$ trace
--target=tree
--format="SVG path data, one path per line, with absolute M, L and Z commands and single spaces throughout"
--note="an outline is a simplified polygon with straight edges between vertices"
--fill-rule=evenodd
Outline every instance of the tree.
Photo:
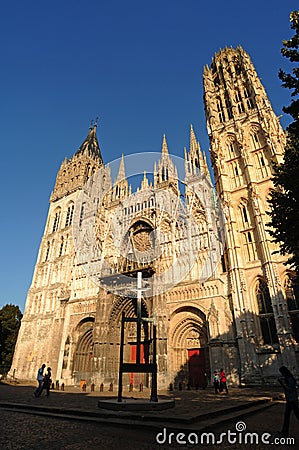
M 294 120 L 287 128 L 286 143 L 284 159 L 283 164 L 276 164 L 274 168 L 274 175 L 273 180 L 275 188 L 271 191 L 269 202 L 271 209 L 269 213 L 271 220 L 268 225 L 272 228 L 268 231 L 275 242 L 280 245 L 280 253 L 284 255 L 289 255 L 287 262 L 296 272 L 299 277 L 299 166 L 299 101 L 298 97 L 299 91 L 299 67 L 294 67 L 291 73 L 286 73 L 281 69 L 279 72 L 279 77 L 282 81 L 282 86 L 292 90 L 291 95 L 294 98 L 289 106 L 283 108 L 284 112 L 291 115 Z M 291 28 L 296 32 L 291 39 L 283 41 L 283 47 L 280 52 L 293 63 L 299 63 L 299 11 L 293 11 L 290 15 Z
M 19 307 L 11 304 L 6 304 L 0 311 L 0 373 L 4 373 L 8 371 L 11 365 L 15 346 L 22 318 L 22 314 Z

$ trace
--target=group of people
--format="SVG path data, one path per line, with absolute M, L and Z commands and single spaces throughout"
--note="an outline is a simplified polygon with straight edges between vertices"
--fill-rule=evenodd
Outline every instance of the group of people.
M 228 393 L 227 380 L 226 375 L 222 367 L 219 372 L 219 375 L 217 371 L 214 371 L 213 376 L 213 383 L 215 391 L 215 394 L 222 393 L 225 391 L 227 393 Z
M 289 431 L 290 417 L 293 410 L 295 417 L 299 420 L 298 396 L 296 379 L 292 374 L 287 367 L 283 366 L 279 369 L 281 376 L 278 380 L 284 390 L 285 394 L 286 403 L 283 424 L 281 433 L 284 437 L 289 435 Z M 213 383 L 216 394 L 224 392 L 228 393 L 227 382 L 226 375 L 222 367 L 219 372 L 214 371 L 213 376 Z
M 50 392 L 50 388 L 52 383 L 51 374 L 51 369 L 52 368 L 48 367 L 46 373 L 44 373 L 46 366 L 45 364 L 41 364 L 43 365 L 38 369 L 37 376 L 38 385 L 37 389 L 33 392 L 35 397 L 40 397 L 44 389 L 46 392 L 46 396 L 49 396 Z
M 292 410 L 299 421 L 299 412 L 298 403 L 297 384 L 294 377 L 287 367 L 283 366 L 279 369 L 282 377 L 278 379 L 285 392 L 286 403 L 283 426 L 282 429 L 282 435 L 287 436 L 289 432 L 290 415 L 291 415 Z M 44 389 L 46 392 L 46 396 L 49 396 L 51 384 L 52 384 L 51 373 L 51 369 L 49 366 L 45 374 L 44 372 L 47 365 L 43 364 L 38 370 L 37 376 L 38 386 L 34 393 L 34 397 L 39 397 Z M 219 372 L 214 371 L 213 376 L 213 383 L 216 394 L 226 392 L 228 394 L 227 379 L 224 371 L 222 367 Z

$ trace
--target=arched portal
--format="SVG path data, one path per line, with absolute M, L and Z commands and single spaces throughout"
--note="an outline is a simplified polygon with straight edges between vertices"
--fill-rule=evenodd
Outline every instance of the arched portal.
M 81 321 L 78 325 L 75 332 L 77 341 L 74 354 L 73 363 L 73 376 L 76 382 L 83 380 L 90 381 L 94 375 L 93 347 L 94 345 L 93 333 L 94 323 L 94 318 L 89 317 Z
M 119 350 L 121 327 L 121 320 L 123 311 L 126 318 L 136 318 L 137 314 L 137 298 L 115 298 L 115 302 L 109 319 L 107 342 L 107 348 L 105 374 L 105 379 L 115 383 L 118 379 L 119 365 Z M 137 333 L 136 323 L 132 322 L 125 323 L 125 331 L 124 362 L 132 362 L 136 355 L 136 347 Z M 124 374 L 123 381 L 124 385 L 130 385 L 128 384 L 138 385 L 142 382 L 144 385 L 148 385 L 148 376 L 144 374 Z M 142 341 L 147 342 L 149 338 L 149 330 L 148 323 L 144 321 L 141 332 L 141 337 Z M 143 298 L 141 306 L 142 317 L 149 317 L 147 304 Z M 142 347 L 141 361 L 145 362 L 148 357 L 148 350 L 145 343 Z
M 177 309 L 171 317 L 170 328 L 170 333 L 169 352 L 171 356 L 170 360 L 172 364 L 171 373 L 175 384 L 181 383 L 185 385 L 189 385 L 193 387 L 205 387 L 210 371 L 207 330 L 206 319 L 204 314 L 199 309 L 191 307 Z

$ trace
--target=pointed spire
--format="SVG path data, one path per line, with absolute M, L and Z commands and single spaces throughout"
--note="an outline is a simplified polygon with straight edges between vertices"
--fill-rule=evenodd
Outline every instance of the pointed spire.
M 166 138 L 166 137 L 165 133 L 163 136 L 162 149 L 162 155 L 167 155 L 169 154 L 168 149 Z
M 190 126 L 190 139 L 189 154 L 184 148 L 185 158 L 185 171 L 186 177 L 196 177 L 200 175 L 200 173 L 203 169 L 204 161 L 204 157 L 200 147 L 200 145 L 196 138 L 195 132 L 194 131 L 192 123 Z
M 118 174 L 116 178 L 113 186 L 112 197 L 113 200 L 119 200 L 123 198 L 127 195 L 128 195 L 128 182 L 125 175 L 125 168 L 124 155 L 122 154 L 121 160 L 120 162 Z
M 145 189 L 149 188 L 149 184 L 148 179 L 146 175 L 146 171 L 144 171 L 144 175 L 141 185 L 141 189 Z
M 97 126 L 97 119 L 93 126 L 93 121 L 90 126 L 88 134 L 86 138 L 76 153 L 76 155 L 86 154 L 87 155 L 95 158 L 100 160 L 100 164 L 103 165 L 103 161 L 100 148 L 99 145 L 96 132 Z
M 126 178 L 125 173 L 125 169 L 124 154 L 122 154 L 122 155 L 119 168 L 118 175 L 117 174 L 116 182 L 119 182 L 125 179 Z
M 198 149 L 198 142 L 197 144 L 195 133 L 193 129 L 193 125 L 191 123 L 190 128 L 190 153 L 191 153 L 195 154 Z

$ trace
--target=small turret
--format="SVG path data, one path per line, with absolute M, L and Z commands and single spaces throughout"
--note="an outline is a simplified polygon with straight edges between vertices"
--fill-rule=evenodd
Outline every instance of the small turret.
M 122 199 L 128 195 L 128 182 L 126 178 L 125 171 L 124 156 L 122 153 L 118 174 L 113 186 L 112 193 L 112 201 L 116 201 Z
M 165 134 L 163 136 L 162 144 L 161 157 L 154 169 L 154 180 L 155 188 L 171 188 L 178 195 L 178 177 L 176 168 L 169 154 L 167 142 Z

